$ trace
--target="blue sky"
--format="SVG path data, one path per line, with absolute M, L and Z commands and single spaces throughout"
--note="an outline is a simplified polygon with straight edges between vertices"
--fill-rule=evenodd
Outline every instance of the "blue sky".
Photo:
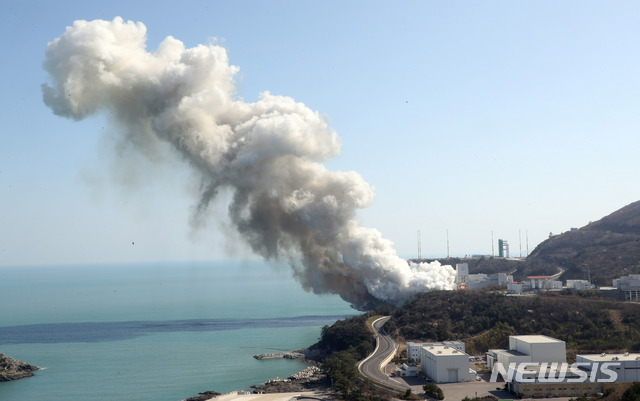
M 0 32 L 4 39 L 0 56 L 0 73 L 3 78 L 0 99 L 0 265 L 240 258 L 252 257 L 249 251 L 218 225 L 226 219 L 221 205 L 208 227 L 194 232 L 188 224 L 193 198 L 184 182 L 189 169 L 179 163 L 159 167 L 154 172 L 121 171 L 108 151 L 114 129 L 101 115 L 78 122 L 57 117 L 43 104 L 40 85 L 48 80 L 42 66 L 47 43 L 61 35 L 74 20 L 120 17 L 146 24 L 148 35 L 147 48 L 152 52 L 165 37 L 171 35 L 190 47 L 214 41 L 227 48 L 232 64 L 239 67 L 237 97 L 254 102 L 263 91 L 290 96 L 325 115 L 343 140 L 341 155 L 326 164 L 331 169 L 358 171 L 376 190 L 376 202 L 358 215 L 363 225 L 378 228 L 403 257 L 416 257 L 416 229 L 421 231 L 423 256 L 446 256 L 448 229 L 451 255 L 491 254 L 491 237 L 509 239 L 512 256 L 519 256 L 519 231 L 525 254 L 527 233 L 530 251 L 549 235 L 584 225 L 639 199 L 640 143 L 640 5 L 634 2 L 435 2 L 259 2 L 183 1 L 160 5 L 156 2 L 16 2 L 3 0 L 0 4 Z M 131 182 L 127 187 L 113 184 L 122 178 Z

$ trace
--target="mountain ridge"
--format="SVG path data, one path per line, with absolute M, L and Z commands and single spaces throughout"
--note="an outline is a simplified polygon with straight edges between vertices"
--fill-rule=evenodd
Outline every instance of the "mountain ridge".
M 567 269 L 561 278 L 565 279 L 591 279 L 594 284 L 601 285 L 611 285 L 611 279 L 624 275 L 635 273 L 640 273 L 640 201 L 636 201 L 596 221 L 590 223 L 583 227 L 557 235 L 551 236 L 536 247 L 527 258 L 522 268 L 518 270 L 518 276 L 541 274 L 548 274 L 550 266 L 560 267 Z

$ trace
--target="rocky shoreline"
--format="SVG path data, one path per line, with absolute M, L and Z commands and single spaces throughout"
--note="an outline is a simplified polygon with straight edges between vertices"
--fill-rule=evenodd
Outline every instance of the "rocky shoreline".
M 198 395 L 185 399 L 184 401 L 206 401 L 221 395 L 222 394 L 215 391 L 206 391 L 204 392 L 198 393 Z
M 331 383 L 327 376 L 322 372 L 321 365 L 316 361 L 325 355 L 315 350 L 304 349 L 290 352 L 284 352 L 254 355 L 254 358 L 261 360 L 266 359 L 284 358 L 285 359 L 302 359 L 311 365 L 307 368 L 286 378 L 280 378 L 278 377 L 268 380 L 264 383 L 250 386 L 255 394 L 263 394 L 280 393 L 297 392 L 319 390 L 329 390 L 331 387 Z M 186 399 L 185 401 L 204 401 L 213 399 L 221 394 L 214 391 L 207 391 Z
M 251 386 L 254 390 L 253 392 L 258 394 L 265 393 L 275 393 L 292 392 L 307 391 L 330 388 L 330 382 L 319 366 L 314 364 L 297 373 L 292 375 L 285 379 L 277 377 L 269 380 L 263 384 Z
M 0 353 L 0 382 L 4 382 L 34 376 L 32 372 L 37 370 L 40 368 L 29 364 L 4 355 Z
M 303 360 L 311 365 L 303 370 L 284 379 L 275 377 L 260 385 L 253 385 L 254 393 L 276 393 L 306 391 L 331 388 L 330 381 L 322 371 L 319 361 L 328 355 L 318 349 L 314 348 L 306 348 L 288 352 L 284 352 L 269 354 L 261 354 L 253 356 L 257 359 L 269 359 L 278 358 Z

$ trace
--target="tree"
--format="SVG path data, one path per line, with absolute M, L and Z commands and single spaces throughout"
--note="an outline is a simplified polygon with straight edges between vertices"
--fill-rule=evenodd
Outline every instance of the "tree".
M 444 399 L 444 395 L 442 390 L 437 385 L 433 383 L 430 383 L 423 386 L 423 390 L 424 390 L 426 396 L 437 399 L 438 400 L 442 400 Z
M 640 401 L 640 382 L 634 382 L 631 387 L 628 388 L 623 394 L 621 398 L 621 401 Z

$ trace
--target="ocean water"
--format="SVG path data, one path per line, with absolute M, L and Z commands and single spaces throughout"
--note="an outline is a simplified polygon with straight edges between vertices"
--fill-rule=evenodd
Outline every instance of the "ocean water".
M 0 267 L 0 352 L 43 368 L 34 377 L 0 384 L 0 400 L 42 401 L 129 400 L 177 401 L 207 390 L 226 392 L 249 387 L 274 377 L 285 377 L 306 367 L 302 361 L 281 360 L 255 360 L 253 354 L 296 349 L 310 345 L 319 338 L 321 327 L 356 312 L 337 296 L 320 296 L 304 292 L 285 268 L 277 269 L 260 262 L 226 262 L 156 263 L 136 264 L 21 267 Z

